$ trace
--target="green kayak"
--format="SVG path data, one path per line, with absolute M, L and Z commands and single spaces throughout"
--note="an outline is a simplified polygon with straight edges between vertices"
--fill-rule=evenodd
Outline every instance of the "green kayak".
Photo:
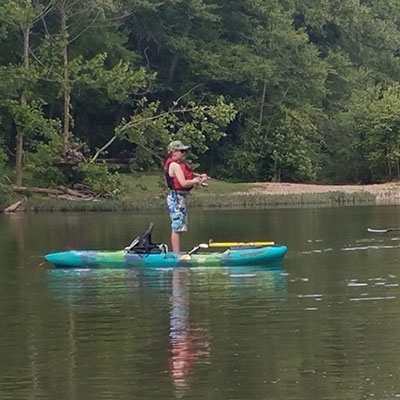
M 155 244 L 151 242 L 152 223 L 148 230 L 143 234 L 139 236 L 127 247 L 123 250 L 113 251 L 76 250 L 46 254 L 45 259 L 58 268 L 135 268 L 140 267 L 161 268 L 207 266 L 260 266 L 281 261 L 287 251 L 287 247 L 274 245 L 262 246 L 255 244 L 242 243 L 238 246 L 234 246 L 222 252 L 196 252 L 210 245 L 204 244 L 197 246 L 188 253 L 176 254 L 169 252 L 165 244 Z
M 51 253 L 46 255 L 45 259 L 57 267 L 88 268 L 129 268 L 142 267 L 165 268 L 184 266 L 192 267 L 197 266 L 247 266 L 263 265 L 281 260 L 287 251 L 286 246 L 270 246 L 266 247 L 258 247 L 242 249 L 229 249 L 223 252 L 201 253 L 189 255 L 187 254 L 177 255 L 171 252 L 155 254 L 151 253 L 147 254 L 139 254 L 122 250 L 113 252 L 109 251 L 98 251 L 76 250 L 64 252 Z

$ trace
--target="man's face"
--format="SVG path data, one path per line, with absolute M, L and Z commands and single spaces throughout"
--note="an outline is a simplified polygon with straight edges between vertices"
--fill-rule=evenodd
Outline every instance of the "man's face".
M 173 158 L 177 159 L 178 160 L 183 160 L 185 156 L 185 150 L 175 150 L 173 153 Z

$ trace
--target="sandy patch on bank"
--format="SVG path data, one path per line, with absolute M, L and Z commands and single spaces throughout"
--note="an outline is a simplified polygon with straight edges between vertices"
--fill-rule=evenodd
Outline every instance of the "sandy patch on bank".
M 400 199 L 400 183 L 390 183 L 366 185 L 323 185 L 307 184 L 285 183 L 272 183 L 267 182 L 263 183 L 255 183 L 253 188 L 250 189 L 248 193 L 253 194 L 278 195 L 293 194 L 318 193 L 339 192 L 351 193 L 362 192 L 367 192 L 376 196 L 377 200 L 396 199 Z

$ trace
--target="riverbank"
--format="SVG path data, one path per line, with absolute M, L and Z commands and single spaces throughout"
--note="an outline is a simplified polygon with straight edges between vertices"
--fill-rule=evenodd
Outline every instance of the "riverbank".
M 370 185 L 321 185 L 286 183 L 232 183 L 216 180 L 210 180 L 208 188 L 197 188 L 192 191 L 190 197 L 191 207 L 208 208 L 240 208 L 284 206 L 352 204 L 393 204 L 400 203 L 400 183 L 396 182 Z M 153 210 L 164 208 L 166 191 L 161 175 L 153 175 L 143 174 L 135 176 L 123 176 L 123 182 L 125 189 L 124 194 L 117 198 L 86 201 L 82 200 L 76 201 L 34 195 L 27 198 L 15 211 L 31 211 L 35 212 L 44 211 L 120 211 Z
M 255 183 L 253 187 L 249 190 L 249 194 L 280 195 L 307 194 L 322 194 L 340 192 L 349 195 L 360 193 L 372 196 L 377 203 L 396 202 L 400 202 L 400 182 L 393 182 L 380 184 L 362 185 L 329 185 L 307 184 L 285 183 L 267 183 Z

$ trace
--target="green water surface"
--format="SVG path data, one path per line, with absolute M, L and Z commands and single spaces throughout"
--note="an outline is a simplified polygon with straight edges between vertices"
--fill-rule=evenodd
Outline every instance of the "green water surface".
M 400 208 L 393 206 L 250 210 L 191 210 L 190 230 L 184 237 L 184 249 L 211 238 L 215 240 L 272 240 L 288 246 L 289 251 L 282 265 L 271 268 L 220 268 L 157 270 L 55 270 L 39 265 L 47 252 L 69 249 L 117 249 L 123 247 L 151 221 L 155 223 L 154 241 L 168 241 L 169 225 L 166 213 L 17 214 L 0 216 L 0 400 L 39 399 L 238 399 L 320 400 L 325 399 L 394 399 L 400 396 L 400 232 L 381 235 L 367 233 L 367 227 L 400 226 Z

